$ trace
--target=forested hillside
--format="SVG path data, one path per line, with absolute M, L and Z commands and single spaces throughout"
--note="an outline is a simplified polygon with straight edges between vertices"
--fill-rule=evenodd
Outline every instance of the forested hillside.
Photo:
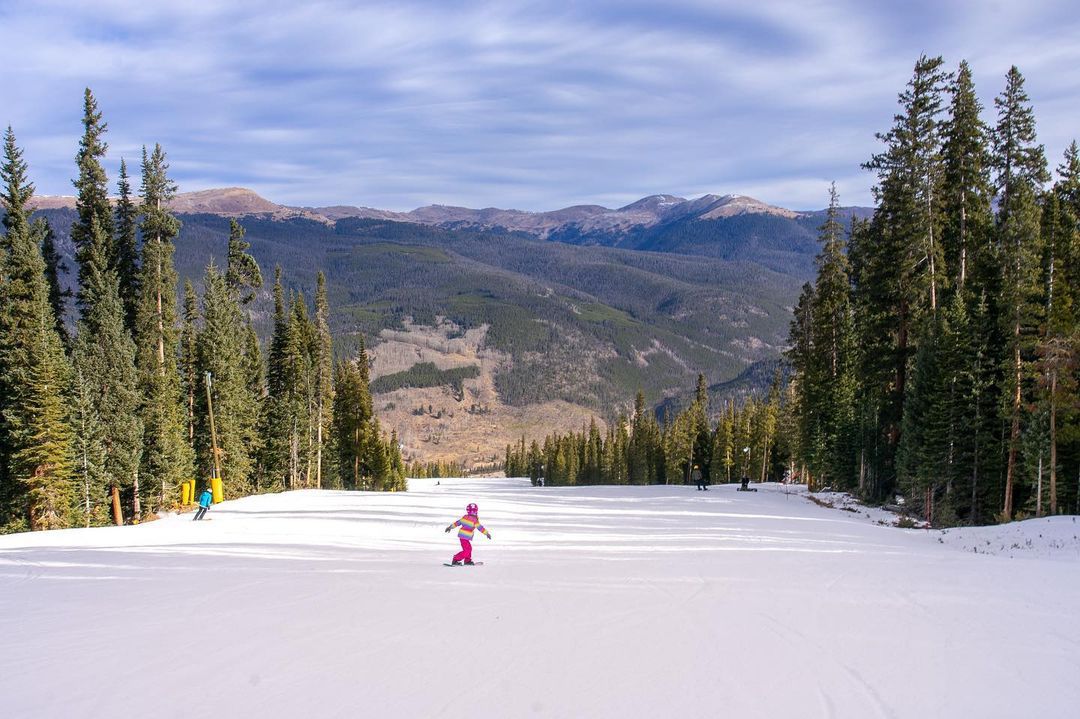
M 117 202 L 110 202 L 104 166 L 106 124 L 89 88 L 84 95 L 83 132 L 74 169 L 77 196 L 75 212 L 52 217 L 68 246 L 68 259 L 77 269 L 74 293 L 60 279 L 67 264 L 47 217 L 33 217 L 29 203 L 35 189 L 13 130 L 7 127 L 0 166 L 0 203 L 6 209 L 0 241 L 0 533 L 141 521 L 191 498 L 198 483 L 212 490 L 216 500 L 297 487 L 404 490 L 404 465 L 394 432 L 383 432 L 371 402 L 367 358 L 362 348 L 334 362 L 326 283 L 321 272 L 315 276 L 313 313 L 302 292 L 285 291 L 280 268 L 274 273 L 272 326 L 261 341 L 248 307 L 264 284 L 261 269 L 244 239 L 244 228 L 232 219 L 225 235 L 212 234 L 201 258 L 200 292 L 185 280 L 182 295 L 174 260 L 179 223 L 167 208 L 175 189 L 163 148 L 143 149 L 138 195 L 121 161 Z
M 337 351 L 343 356 L 355 349 L 357 333 L 365 333 L 376 352 L 381 329 L 401 328 L 406 320 L 433 325 L 438 315 L 467 328 L 488 325 L 486 344 L 512 357 L 496 380 L 503 401 L 518 406 L 552 397 L 566 399 L 613 417 L 616 406 L 641 388 L 655 404 L 673 395 L 688 396 L 699 371 L 718 384 L 736 377 L 747 364 L 776 356 L 782 349 L 788 318 L 803 273 L 787 274 L 767 269 L 751 248 L 742 253 L 756 260 L 740 260 L 737 240 L 701 233 L 699 241 L 718 243 L 713 258 L 673 251 L 653 252 L 539 240 L 517 233 L 450 230 L 411 223 L 349 218 L 331 224 L 304 218 L 276 219 L 264 216 L 240 217 L 252 254 L 263 267 L 283 266 L 287 286 L 310 287 L 319 268 L 325 268 Z M 176 243 L 177 272 L 198 284 L 207 258 L 220 254 L 229 230 L 229 219 L 217 214 L 178 215 L 182 225 Z M 71 225 L 72 210 L 41 210 L 57 230 L 59 248 L 71 248 L 63 228 Z M 270 298 L 264 290 L 251 306 L 257 329 L 269 328 Z M 796 244 L 793 265 L 806 264 L 806 248 Z M 765 242 L 746 236 L 748 246 Z
M 870 220 L 848 225 L 834 205 L 824 226 L 816 281 L 803 289 L 792 326 L 790 358 L 794 366 L 794 459 L 812 486 L 827 484 L 883 501 L 899 494 L 912 509 L 934 524 L 982 523 L 1028 515 L 1080 511 L 1080 435 L 1077 384 L 1080 333 L 1080 151 L 1074 141 L 1065 149 L 1053 182 L 1046 150 L 1038 141 L 1034 111 L 1018 68 L 1012 66 L 990 110 L 980 103 L 967 62 L 951 73 L 940 57 L 923 57 L 901 95 L 894 125 L 878 135 L 883 147 L 864 166 L 876 175 L 878 208 Z

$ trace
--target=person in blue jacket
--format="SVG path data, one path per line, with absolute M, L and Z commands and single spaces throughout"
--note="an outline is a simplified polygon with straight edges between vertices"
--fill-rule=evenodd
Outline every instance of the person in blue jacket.
M 198 521 L 202 519 L 212 503 L 213 497 L 211 489 L 208 486 L 201 494 L 198 501 L 199 507 L 193 521 Z

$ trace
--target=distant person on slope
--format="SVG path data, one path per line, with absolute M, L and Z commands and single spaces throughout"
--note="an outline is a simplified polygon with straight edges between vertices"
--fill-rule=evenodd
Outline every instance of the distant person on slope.
M 474 532 L 478 530 L 487 536 L 489 540 L 492 538 L 491 534 L 478 520 L 478 507 L 474 502 L 467 505 L 465 515 L 446 528 L 445 532 L 449 533 L 455 526 L 460 527 L 458 535 L 462 550 L 452 558 L 452 565 L 472 565 L 472 539 Z
M 213 495 L 211 490 L 208 486 L 201 494 L 198 501 L 199 507 L 193 521 L 198 521 L 202 519 L 208 510 L 213 500 Z
M 691 477 L 694 481 L 698 490 L 707 490 L 707 485 L 702 472 L 698 465 L 694 465 L 692 470 Z

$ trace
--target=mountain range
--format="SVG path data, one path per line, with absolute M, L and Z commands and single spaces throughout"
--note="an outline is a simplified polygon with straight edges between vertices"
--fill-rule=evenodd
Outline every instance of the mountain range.
M 411 459 L 454 459 L 473 466 L 499 459 L 507 442 L 580 427 L 590 416 L 606 422 L 627 409 L 639 389 L 656 408 L 672 409 L 685 402 L 699 372 L 705 374 L 715 398 L 750 391 L 768 380 L 786 340 L 792 307 L 802 284 L 812 277 L 823 212 L 794 212 L 745 197 L 708 195 L 692 200 L 666 195 L 650 196 L 618 209 L 587 205 L 546 212 L 428 206 L 404 213 L 349 207 L 300 208 L 278 205 L 242 188 L 178 194 L 171 205 L 183 225 L 176 243 L 177 272 L 198 284 L 208 260 L 224 258 L 230 218 L 239 218 L 266 277 L 280 264 L 288 287 L 310 297 L 318 270 L 326 273 L 338 354 L 351 354 L 362 332 L 372 356 L 372 379 L 378 379 L 377 409 L 387 425 L 396 428 Z M 35 198 L 34 205 L 51 221 L 62 253 L 72 254 L 69 230 L 74 217 L 73 198 Z M 267 286 L 250 309 L 262 337 L 268 336 L 272 303 Z M 847 211 L 865 217 L 866 207 Z

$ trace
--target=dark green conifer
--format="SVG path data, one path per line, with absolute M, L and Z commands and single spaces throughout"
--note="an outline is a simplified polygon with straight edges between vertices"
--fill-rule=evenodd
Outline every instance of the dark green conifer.
M 108 198 L 106 174 L 101 162 L 108 148 L 102 137 L 108 128 L 89 88 L 84 93 L 83 133 L 76 158 L 79 177 L 73 183 L 77 190 L 76 209 L 79 217 L 72 227 L 71 234 L 76 250 L 76 259 L 79 266 L 79 306 L 85 311 L 87 300 L 86 293 L 94 291 L 92 277 L 95 269 L 98 277 L 103 277 L 115 257 L 112 246 L 113 232 L 113 215 Z
M 1039 209 L 1037 201 L 1043 185 L 1049 178 L 1042 146 L 1036 144 L 1034 115 L 1023 87 L 1024 79 L 1014 65 L 1007 75 L 1005 91 L 994 100 L 998 111 L 998 122 L 993 134 L 995 183 L 998 193 L 997 233 L 1002 263 L 1002 286 L 1000 300 L 1000 322 L 1005 344 L 1003 392 L 1008 425 L 1007 458 L 1002 517 L 1012 519 L 1016 489 L 1019 483 L 1018 463 L 1021 435 L 1022 411 L 1029 388 L 1025 386 L 1033 352 L 1035 332 L 1042 318 L 1040 263 L 1042 253 Z
M 132 189 L 125 161 L 122 157 L 119 172 L 118 188 L 119 194 L 115 210 L 116 236 L 113 248 L 112 266 L 117 273 L 120 285 L 120 295 L 125 311 L 125 324 L 129 332 L 134 336 L 136 332 L 136 317 L 139 298 L 138 225 L 138 208 L 132 198 Z M 146 163 L 145 147 L 143 153 L 144 167 Z
M 247 231 L 234 219 L 230 218 L 230 229 L 227 256 L 226 283 L 230 292 L 243 307 L 248 304 L 255 298 L 257 290 L 261 288 L 263 283 L 260 267 L 254 257 L 246 251 L 250 248 L 250 243 L 243 239 Z
M 210 477 L 214 468 L 206 382 L 209 375 L 218 447 L 221 454 L 221 469 L 225 494 L 230 497 L 243 496 L 253 489 L 253 458 L 247 441 L 254 432 L 255 408 L 244 366 L 244 324 L 240 307 L 229 291 L 223 274 L 212 261 L 204 275 L 203 322 L 197 338 L 199 364 L 200 388 L 196 395 L 196 442 L 197 468 L 202 476 Z
M 992 258 L 987 256 L 992 226 L 990 177 L 989 130 L 981 119 L 982 107 L 975 93 L 970 68 L 963 60 L 951 88 L 952 98 L 945 127 L 943 147 L 944 173 L 942 210 L 944 217 L 942 240 L 944 256 L 954 287 L 963 288 L 973 274 L 981 281 L 981 290 L 994 269 Z
M 74 432 L 73 449 L 73 480 L 75 488 L 78 521 L 81 526 L 89 527 L 107 524 L 110 518 L 109 506 L 108 483 L 105 473 L 105 451 L 102 440 L 103 427 L 92 397 L 93 385 L 77 371 L 73 383 L 73 398 L 71 410 L 71 421 Z
M 5 212 L 0 271 L 0 300 L 5 308 L 0 314 L 0 439 L 3 449 L 3 473 L 0 480 L 0 532 L 24 529 L 50 529 L 70 526 L 73 515 L 73 495 L 71 458 L 73 437 L 69 413 L 71 370 L 56 328 L 45 275 L 45 265 L 36 236 L 32 231 L 27 204 L 34 191 L 19 147 L 9 126 L 4 137 L 4 153 L 0 176 L 4 186 L 0 206 Z
M 178 369 L 182 388 L 185 420 L 185 440 L 193 454 L 195 446 L 196 406 L 195 400 L 200 384 L 198 359 L 197 324 L 199 317 L 196 292 L 190 280 L 185 280 Z
M 105 452 L 103 471 L 110 488 L 115 487 L 132 497 L 129 512 L 136 518 L 143 514 L 140 498 L 139 475 L 143 443 L 143 425 L 139 412 L 142 399 L 139 389 L 139 375 L 135 366 L 135 346 L 124 325 L 123 308 L 120 301 L 116 273 L 108 268 L 101 270 L 97 261 L 89 260 L 83 273 L 86 284 L 81 294 L 84 300 L 83 316 L 78 325 L 78 334 L 73 347 L 72 357 L 75 368 L 90 386 L 90 395 L 98 415 L 102 420 L 102 442 Z M 91 216 L 91 232 L 99 232 L 96 218 Z M 99 238 L 90 242 L 105 243 Z
M 72 296 L 71 291 L 63 287 L 60 275 L 68 273 L 68 268 L 55 244 L 56 236 L 46 218 L 38 218 L 32 225 L 33 234 L 40 239 L 41 250 L 46 269 L 46 278 L 49 289 L 49 302 L 56 320 L 56 330 L 65 348 L 70 347 L 70 340 L 65 321 L 67 310 L 66 300 Z
M 370 396 L 365 394 L 360 372 L 357 366 L 358 360 L 339 362 L 336 366 L 333 432 L 338 453 L 338 467 L 341 485 L 347 489 L 364 489 L 370 472 L 365 463 L 365 453 L 366 427 L 371 417 Z
M 136 315 L 137 363 L 142 399 L 140 411 L 144 426 L 144 450 L 142 460 L 142 499 L 149 502 L 149 511 L 154 511 L 175 496 L 181 483 L 193 478 L 194 457 L 187 439 L 182 379 L 178 366 L 179 337 L 176 306 L 176 296 L 178 277 L 173 265 L 174 239 L 181 225 L 168 210 L 168 203 L 175 191 L 175 186 L 167 176 L 168 165 L 162 148 L 157 144 L 151 155 L 143 148 L 141 196 L 141 232 L 143 239 L 141 268 L 138 281 L 132 284 L 138 288 Z
M 329 440 L 334 398 L 333 374 L 332 339 L 329 323 L 329 306 L 327 295 L 325 275 L 320 271 L 317 275 L 317 285 L 315 298 L 314 355 L 312 359 L 314 379 L 315 405 L 314 409 L 315 435 L 315 486 L 322 489 L 324 473 L 324 450 Z M 395 447 L 394 451 L 400 465 L 400 453 Z

